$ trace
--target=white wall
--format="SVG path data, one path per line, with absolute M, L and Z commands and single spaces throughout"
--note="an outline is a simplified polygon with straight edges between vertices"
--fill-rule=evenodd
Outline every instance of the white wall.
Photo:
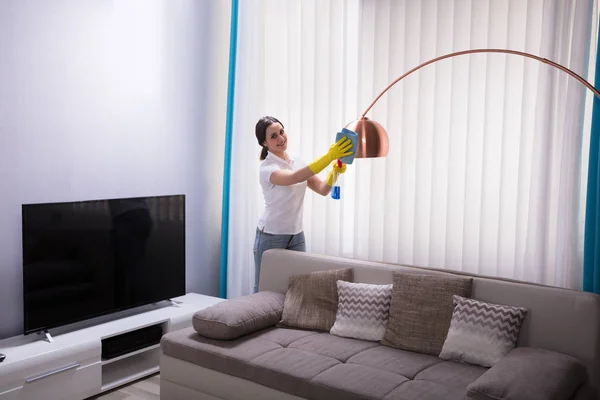
M 0 306 L 0 338 L 22 333 L 21 204 L 26 203 L 185 193 L 187 197 L 187 291 L 218 295 L 221 204 L 229 40 L 230 1 L 205 0 L 1 0 L 0 5 Z

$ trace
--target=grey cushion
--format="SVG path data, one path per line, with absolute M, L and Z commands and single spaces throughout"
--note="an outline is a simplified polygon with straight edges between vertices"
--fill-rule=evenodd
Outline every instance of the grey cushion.
M 411 352 L 380 345 L 376 342 L 359 340 L 305 330 L 270 328 L 229 341 L 212 340 L 199 335 L 191 328 L 166 333 L 161 343 L 163 354 L 184 360 L 207 368 L 252 381 L 271 388 L 304 398 L 329 400 L 336 399 L 352 400 L 377 399 L 426 399 L 463 400 L 467 385 L 485 372 L 485 368 L 441 360 L 439 357 Z
M 453 295 L 458 295 L 464 297 L 470 297 L 473 279 L 469 278 L 446 275 L 421 275 L 394 271 L 392 297 L 388 327 L 381 343 L 393 347 L 438 356 L 442 348 L 449 329 L 453 310 Z
M 353 281 L 353 272 L 351 268 L 326 271 L 320 271 L 302 275 L 292 276 L 289 280 L 289 286 L 285 296 L 284 307 L 280 326 L 286 326 L 295 328 L 316 330 L 329 332 L 335 321 L 338 301 L 337 280 Z
M 198 311 L 194 314 L 192 322 L 194 328 L 199 334 L 208 338 L 216 339 L 229 340 L 269 327 L 275 326 L 282 316 L 285 295 L 281 293 L 265 291 L 224 301 L 207 308 Z
M 454 301 L 455 305 L 448 334 L 440 355 L 443 359 L 460 361 L 487 367 L 491 367 L 512 350 L 516 344 L 521 325 L 527 313 L 527 308 L 493 304 L 454 295 Z
M 373 341 L 378 341 L 382 339 L 385 333 L 389 318 L 389 310 L 391 302 L 391 296 L 392 284 L 386 285 L 381 285 L 341 281 L 337 281 L 338 297 L 338 307 L 335 322 L 330 331 L 331 334 L 341 336 Z
M 587 373 L 585 367 L 573 357 L 559 353 L 541 349 L 526 347 L 520 347 L 512 351 L 467 387 L 467 398 L 482 400 L 519 400 L 523 399 L 534 400 L 544 400 L 551 399 L 556 400 L 569 399 L 587 379 Z

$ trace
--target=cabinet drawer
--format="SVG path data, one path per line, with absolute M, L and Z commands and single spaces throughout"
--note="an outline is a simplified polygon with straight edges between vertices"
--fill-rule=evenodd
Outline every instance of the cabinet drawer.
M 37 376 L 64 366 L 72 365 L 75 362 L 81 364 L 82 367 L 88 365 L 101 361 L 100 355 L 101 349 L 99 340 L 80 341 L 66 346 L 59 346 L 39 340 L 31 343 L 2 352 L 7 354 L 7 359 L 0 368 L 0 393 L 9 389 L 24 385 L 26 378 Z M 35 348 L 35 351 L 26 349 L 30 348 Z
M 32 400 L 41 399 L 48 400 L 83 399 L 99 392 L 101 384 L 101 363 L 100 362 L 82 367 L 74 363 L 58 366 L 53 369 L 28 377 L 20 387 L 0 393 L 0 400 Z

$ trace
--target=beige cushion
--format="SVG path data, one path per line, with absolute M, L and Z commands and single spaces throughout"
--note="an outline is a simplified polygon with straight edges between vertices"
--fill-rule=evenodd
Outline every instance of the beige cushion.
M 453 295 L 458 295 L 464 297 L 470 297 L 472 285 L 472 278 L 415 274 L 393 271 L 393 286 L 389 322 L 382 344 L 402 349 L 438 356 L 441 351 L 449 329 L 453 311 Z
M 193 328 L 202 336 L 213 339 L 229 340 L 269 327 L 275 326 L 282 316 L 285 295 L 277 292 L 265 291 L 228 300 L 196 312 L 193 317 Z
M 338 301 L 337 280 L 353 281 L 353 272 L 351 268 L 327 271 L 320 271 L 302 275 L 292 276 L 289 280 L 289 286 L 285 296 L 284 308 L 280 325 L 297 328 L 324 331 L 329 331 L 335 322 Z

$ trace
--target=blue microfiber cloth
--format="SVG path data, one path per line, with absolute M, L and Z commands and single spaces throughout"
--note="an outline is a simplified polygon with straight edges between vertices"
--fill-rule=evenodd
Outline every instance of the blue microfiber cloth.
M 357 152 L 358 137 L 357 133 L 348 129 L 344 128 L 343 127 L 342 131 L 337 133 L 335 142 L 337 142 L 344 137 L 348 137 L 351 141 L 353 146 L 351 150 L 354 151 L 352 155 L 341 158 L 341 161 L 346 164 L 352 164 Z

